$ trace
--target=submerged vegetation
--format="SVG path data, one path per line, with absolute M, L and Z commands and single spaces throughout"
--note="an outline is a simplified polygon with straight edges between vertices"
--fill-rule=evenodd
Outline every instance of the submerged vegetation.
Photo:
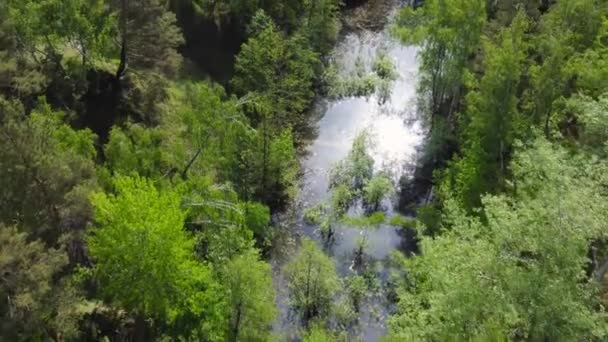
M 381 51 L 377 54 L 372 62 L 371 66 L 360 56 L 356 59 L 353 70 L 338 67 L 335 61 L 326 68 L 323 79 L 326 85 L 328 96 L 333 98 L 356 97 L 367 97 L 372 95 L 378 93 L 380 101 L 383 102 L 390 96 L 390 85 L 398 76 L 397 71 L 391 58 L 385 53 Z
M 309 108 L 321 92 L 332 98 L 375 96 L 381 104 L 390 99 L 392 84 L 404 74 L 383 46 L 374 55 L 341 64 L 330 54 L 340 32 L 342 6 L 355 7 L 356 1 L 320 0 L 285 1 L 133 0 L 11 0 L 0 2 L 0 318 L 0 341 L 266 341 L 296 339 L 309 342 L 356 340 L 361 319 L 388 324 L 385 340 L 426 341 L 461 340 L 605 340 L 608 336 L 606 308 L 608 304 L 608 158 L 608 4 L 602 0 L 426 0 L 400 9 L 390 31 L 396 39 L 419 47 L 418 112 L 430 131 L 411 184 L 431 184 L 407 203 L 414 216 L 402 216 L 392 211 L 392 198 L 407 191 L 396 191 L 395 176 L 374 163 L 374 137 L 365 130 L 355 137 L 350 152 L 329 171 L 326 199 L 304 210 L 303 219 L 321 241 L 304 238 L 293 242 L 293 253 L 283 260 L 272 259 L 285 232 L 277 222 L 298 197 L 300 170 L 298 154 L 310 132 Z M 411 239 L 417 248 L 395 250 L 388 261 L 391 273 L 378 270 L 370 255 L 373 233 L 389 226 L 404 240 Z M 357 232 L 344 271 L 336 265 L 337 256 L 326 253 L 344 229 Z M 297 331 L 274 330 L 283 304 L 297 317 Z M 354 12 L 387 6 L 388 2 L 370 1 Z M 348 22 L 349 27 L 374 27 L 375 21 L 359 25 Z M 387 19 L 386 11 L 368 18 Z M 200 47 L 200 35 L 209 41 Z

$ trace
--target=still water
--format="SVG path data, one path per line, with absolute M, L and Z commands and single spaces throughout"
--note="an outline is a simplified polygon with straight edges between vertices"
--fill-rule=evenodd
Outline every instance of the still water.
M 317 226 L 308 225 L 302 220 L 303 211 L 328 198 L 329 172 L 336 163 L 346 157 L 357 134 L 365 130 L 372 135 L 373 146 L 371 151 L 375 171 L 390 171 L 396 184 L 399 177 L 410 174 L 425 133 L 420 122 L 417 118 L 416 97 L 418 61 L 416 48 L 403 46 L 391 37 L 387 30 L 375 32 L 362 30 L 346 34 L 332 52 L 332 59 L 344 74 L 352 73 L 358 64 L 371 72 L 371 67 L 379 52 L 390 57 L 399 76 L 391 84 L 389 97 L 384 101 L 380 101 L 380 94 L 375 94 L 365 97 L 352 97 L 340 99 L 319 99 L 314 108 L 313 123 L 315 134 L 307 146 L 302 158 L 303 175 L 299 197 L 292 212 L 291 219 L 281 218 L 283 224 L 295 241 L 285 247 L 289 251 L 274 259 L 275 282 L 278 292 L 280 315 L 274 329 L 287 339 L 293 340 L 297 338 L 298 318 L 288 307 L 288 295 L 281 270 L 285 260 L 297 250 L 299 237 L 307 237 L 316 241 L 335 262 L 338 273 L 343 277 L 353 274 L 354 251 L 363 231 L 352 227 L 338 226 L 335 232 L 335 241 L 330 244 L 325 244 Z M 383 224 L 379 229 L 368 231 L 368 244 L 365 250 L 368 267 L 372 268 L 384 286 L 390 272 L 387 261 L 391 254 L 397 250 L 403 251 L 411 248 L 411 242 L 399 228 Z M 367 300 L 360 315 L 358 326 L 352 329 L 352 334 L 364 341 L 375 341 L 386 332 L 386 319 L 392 307 L 381 289 Z M 387 199 L 382 205 L 388 217 L 393 214 L 394 199 Z M 356 213 L 357 207 L 350 210 Z

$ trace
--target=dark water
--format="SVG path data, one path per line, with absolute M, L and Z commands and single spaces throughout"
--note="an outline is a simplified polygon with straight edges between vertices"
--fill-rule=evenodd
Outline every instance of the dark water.
M 279 220 L 282 227 L 289 235 L 282 244 L 282 253 L 277 253 L 273 262 L 280 314 L 274 329 L 285 339 L 296 339 L 299 326 L 297 315 L 289 310 L 286 286 L 281 270 L 284 263 L 298 248 L 298 238 L 305 236 L 317 241 L 334 260 L 339 274 L 344 277 L 353 274 L 354 251 L 361 236 L 366 233 L 368 244 L 365 250 L 366 265 L 380 280 L 380 289 L 371 295 L 363 306 L 358 325 L 352 329 L 353 339 L 357 337 L 364 341 L 375 341 L 386 332 L 386 318 L 392 308 L 386 298 L 385 287 L 390 271 L 387 261 L 391 254 L 398 250 L 408 249 L 407 237 L 401 229 L 387 225 L 368 231 L 339 225 L 336 229 L 335 240 L 330 244 L 325 243 L 317 227 L 308 225 L 301 220 L 303 211 L 328 198 L 331 194 L 328 190 L 329 172 L 336 163 L 347 156 L 356 135 L 365 130 L 371 133 L 373 144 L 374 170 L 390 171 L 395 181 L 411 169 L 424 136 L 421 124 L 417 119 L 416 100 L 416 88 L 418 64 L 416 48 L 403 46 L 392 38 L 386 30 L 381 32 L 360 31 L 347 34 L 335 48 L 332 57 L 341 70 L 346 74 L 353 70 L 358 59 L 369 71 L 378 53 L 383 52 L 390 56 L 399 75 L 390 87 L 391 93 L 387 101 L 381 104 L 377 94 L 367 97 L 352 97 L 340 100 L 320 99 L 315 107 L 316 135 L 307 148 L 302 163 L 304 171 L 299 197 L 291 211 Z M 383 206 L 388 216 L 392 215 L 395 199 L 385 200 Z M 352 208 L 351 212 L 358 212 L 359 208 Z

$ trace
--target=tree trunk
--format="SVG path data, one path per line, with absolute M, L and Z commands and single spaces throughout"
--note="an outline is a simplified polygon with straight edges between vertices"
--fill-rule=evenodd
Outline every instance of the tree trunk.
M 306 304 L 305 311 L 305 315 L 304 319 L 307 325 L 308 320 L 309 320 L 311 315 L 310 310 L 310 296 L 311 266 L 312 266 L 310 262 L 308 262 L 306 282 L 305 299 L 306 301 L 305 306 Z
M 605 275 L 608 271 L 608 258 L 606 259 L 605 259 L 599 268 L 596 269 L 595 276 L 596 280 L 600 283 L 602 282 Z
M 269 158 L 268 153 L 269 155 L 269 137 L 267 125 L 267 120 L 265 117 L 262 124 L 263 136 L 263 153 L 262 164 L 263 162 L 262 169 L 262 196 L 268 203 L 268 189 L 267 184 L 268 180 L 267 178 Z
M 135 318 L 134 330 L 133 339 L 136 342 L 145 342 L 146 340 L 146 324 L 144 316 L 140 314 L 137 314 Z
M 122 39 L 121 45 L 120 62 L 115 77 L 118 82 L 124 74 L 126 70 L 127 66 L 127 29 L 128 7 L 128 0 L 122 0 L 121 2 L 122 6 L 121 11 L 121 24 L 120 22 Z
M 238 338 L 240 330 L 240 324 L 242 313 L 242 303 L 238 303 L 236 310 L 236 313 L 231 333 L 231 341 L 236 342 L 238 341 Z
M 551 116 L 550 112 L 546 114 L 546 116 L 544 128 L 545 137 L 549 140 L 550 140 L 550 120 Z
M 501 180 L 505 172 L 504 163 L 504 146 L 503 141 L 501 138 L 500 145 L 500 160 L 501 178 Z
M 181 175 L 183 180 L 187 179 L 187 173 L 188 171 L 191 167 L 200 154 L 202 150 L 203 149 L 199 148 L 183 170 Z

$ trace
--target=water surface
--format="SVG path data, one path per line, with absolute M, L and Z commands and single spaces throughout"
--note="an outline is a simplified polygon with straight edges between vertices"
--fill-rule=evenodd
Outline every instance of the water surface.
M 354 70 L 357 63 L 362 64 L 371 71 L 371 65 L 380 52 L 390 55 L 399 77 L 390 85 L 391 93 L 386 101 L 380 101 L 377 94 L 365 97 L 351 97 L 343 99 L 319 99 L 314 108 L 317 120 L 314 124 L 316 135 L 307 147 L 302 161 L 303 171 L 300 194 L 290 219 L 283 218 L 284 229 L 288 229 L 294 238 L 306 236 L 318 242 L 334 260 L 339 274 L 344 277 L 354 273 L 353 268 L 354 253 L 358 241 L 364 233 L 361 229 L 342 226 L 336 227 L 334 242 L 326 244 L 317 227 L 306 224 L 302 219 L 303 210 L 327 199 L 331 195 L 328 188 L 329 172 L 336 163 L 346 157 L 356 135 L 365 130 L 371 134 L 373 142 L 374 171 L 386 170 L 392 174 L 395 181 L 411 169 L 424 135 L 421 123 L 417 120 L 416 93 L 418 63 L 416 48 L 403 46 L 392 38 L 386 30 L 381 32 L 360 31 L 347 34 L 335 48 L 332 57 L 341 70 L 346 73 Z M 383 225 L 377 229 L 368 231 L 368 245 L 365 251 L 367 264 L 385 285 L 390 270 L 386 262 L 392 252 L 409 248 L 406 235 L 397 227 Z M 363 305 L 359 326 L 352 333 L 365 341 L 375 341 L 385 333 L 386 316 L 390 313 L 390 305 L 381 289 Z M 275 272 L 275 284 L 279 292 L 280 317 L 274 328 L 293 339 L 297 335 L 298 323 L 297 315 L 290 311 L 286 301 L 288 296 L 281 270 L 284 260 L 274 260 Z M 387 199 L 382 205 L 388 216 L 393 214 L 394 199 Z M 292 252 L 297 249 L 297 241 L 287 248 Z M 361 209 L 351 208 L 355 213 Z M 283 255 L 281 259 L 290 257 Z

